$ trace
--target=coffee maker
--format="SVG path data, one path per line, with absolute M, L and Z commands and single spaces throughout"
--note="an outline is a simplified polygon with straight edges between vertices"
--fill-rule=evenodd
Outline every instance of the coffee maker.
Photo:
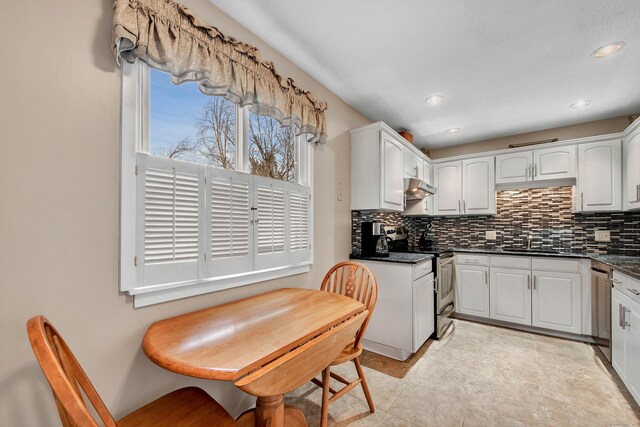
M 387 257 L 389 256 L 389 251 L 386 239 L 384 224 L 379 222 L 361 222 L 362 242 L 362 256 Z

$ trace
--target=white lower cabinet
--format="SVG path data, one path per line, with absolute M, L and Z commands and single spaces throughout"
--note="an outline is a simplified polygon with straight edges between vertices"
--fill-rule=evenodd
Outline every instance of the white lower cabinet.
M 624 317 L 623 311 L 625 307 L 623 303 L 624 295 L 618 290 L 614 288 L 612 291 L 611 301 L 612 305 L 611 312 L 611 333 L 612 337 L 611 341 L 612 357 L 612 364 L 614 368 L 623 381 L 626 382 L 626 351 L 625 347 L 627 334 L 622 321 Z
M 524 325 L 577 334 L 583 334 L 583 318 L 582 314 L 583 294 L 579 260 L 567 258 L 553 258 L 457 253 L 456 258 L 456 313 Z
M 491 268 L 490 303 L 490 318 L 503 321 L 528 325 L 531 325 L 531 315 L 532 311 L 531 302 L 531 270 L 499 268 Z
M 634 294 L 629 293 L 629 289 L 640 290 L 640 281 L 614 273 L 614 280 L 615 286 L 613 290 L 611 299 L 612 303 L 611 313 L 612 321 L 612 365 L 636 401 L 640 404 L 640 299 Z
M 465 314 L 485 317 L 489 317 L 489 296 L 490 296 L 488 275 L 489 271 L 489 267 L 483 266 L 459 265 L 456 268 L 456 311 L 460 313 Z
M 569 273 L 533 271 L 532 306 L 532 326 L 573 333 L 581 333 L 581 274 Z
M 376 279 L 378 286 L 378 299 L 363 339 L 363 345 L 365 349 L 399 360 L 405 360 L 413 353 L 419 349 L 434 331 L 435 310 L 434 303 L 434 280 L 431 270 L 432 259 L 420 264 L 411 264 L 377 261 L 358 261 L 370 268 Z
M 429 274 L 413 281 L 413 292 L 414 330 L 413 352 L 416 352 L 427 340 L 433 333 L 435 329 L 434 302 L 434 281 L 433 274 Z

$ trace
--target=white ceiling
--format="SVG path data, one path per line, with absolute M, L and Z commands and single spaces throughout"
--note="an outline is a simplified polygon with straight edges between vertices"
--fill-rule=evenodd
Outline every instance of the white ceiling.
M 417 145 L 434 148 L 640 112 L 640 0 L 456 0 L 323 0 L 209 0 L 287 57 L 371 120 L 382 120 L 396 129 L 409 129 L 413 134 Z M 615 55 L 600 59 L 591 56 L 596 48 L 614 41 L 624 41 L 627 45 Z M 435 107 L 425 104 L 425 98 L 433 93 L 443 96 L 445 101 Z M 581 99 L 593 100 L 592 104 L 582 109 L 572 109 L 569 105 Z M 461 128 L 458 134 L 446 134 L 451 127 Z

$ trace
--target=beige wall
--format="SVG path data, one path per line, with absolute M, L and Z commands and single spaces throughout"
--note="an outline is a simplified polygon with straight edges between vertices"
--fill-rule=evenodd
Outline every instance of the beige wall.
M 632 121 L 629 116 L 622 116 L 613 118 L 585 123 L 510 136 L 476 142 L 431 150 L 429 156 L 433 159 L 437 159 L 461 155 L 477 153 L 508 148 L 510 144 L 513 144 L 557 138 L 560 140 L 566 140 L 584 137 L 600 135 L 619 132 L 624 130 Z
M 145 330 L 152 321 L 283 286 L 317 287 L 325 271 L 337 261 L 346 259 L 350 251 L 350 155 L 348 129 L 368 124 L 366 119 L 294 65 L 204 0 L 184 0 L 198 15 L 227 34 L 258 46 L 263 60 L 272 60 L 279 72 L 329 103 L 328 116 L 329 143 L 316 149 L 315 166 L 315 263 L 310 274 L 133 310 L 132 299 L 118 292 L 118 255 L 120 74 L 110 49 L 112 0 L 58 1 L 3 2 L 0 18 L 0 51 L 2 55 L 0 117 L 2 153 L 0 160 L 0 420 L 2 426 L 57 426 L 54 402 L 29 346 L 25 326 L 28 318 L 41 312 L 61 330 L 115 417 L 163 393 L 186 384 L 197 384 L 205 388 L 235 414 L 249 403 L 232 385 L 190 379 L 162 370 L 147 359 L 139 347 Z M 344 202 L 336 201 L 337 182 L 343 182 Z

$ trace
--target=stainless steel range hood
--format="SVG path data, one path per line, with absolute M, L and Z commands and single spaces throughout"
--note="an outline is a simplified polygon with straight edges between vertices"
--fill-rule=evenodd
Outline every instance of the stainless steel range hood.
M 404 186 L 406 198 L 407 201 L 417 200 L 421 200 L 427 197 L 427 196 L 435 194 L 438 190 L 436 188 L 428 184 L 424 181 L 419 179 L 411 178 L 404 178 Z

